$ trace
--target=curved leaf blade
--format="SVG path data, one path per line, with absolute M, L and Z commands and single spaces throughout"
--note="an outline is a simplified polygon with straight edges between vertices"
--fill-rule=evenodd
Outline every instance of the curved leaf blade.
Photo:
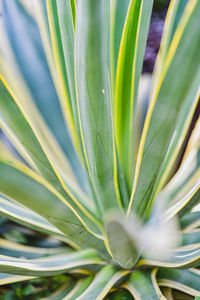
M 81 166 L 76 156 L 75 150 L 72 144 L 69 132 L 65 124 L 62 112 L 56 92 L 49 70 L 37 25 L 34 19 L 28 14 L 19 1 L 13 1 L 8 5 L 7 1 L 3 1 L 3 17 L 4 23 L 10 43 L 13 49 L 17 62 L 24 77 L 24 79 L 35 102 L 39 110 L 44 118 L 50 129 L 54 134 L 59 143 L 66 154 L 74 170 L 77 170 L 77 175 L 80 174 Z M 29 68 L 26 68 L 28 64 Z M 79 179 L 81 180 L 82 175 Z
M 7 122 L 10 127 L 19 139 L 22 144 L 35 163 L 43 177 L 58 191 L 70 202 L 72 207 L 75 208 L 82 214 L 78 207 L 81 206 L 85 213 L 91 216 L 91 214 L 87 212 L 91 209 L 95 208 L 92 204 L 88 206 L 86 201 L 82 199 L 83 193 L 80 198 L 78 195 L 80 190 L 74 181 L 72 176 L 70 183 L 72 185 L 67 187 L 58 174 L 54 166 L 50 160 L 47 156 L 44 150 L 27 119 L 20 107 L 7 89 L 7 88 L 1 80 L 0 83 L 0 109 L 1 113 Z M 76 186 L 76 196 L 75 198 L 72 194 Z M 91 221 L 87 218 L 85 218 L 84 214 L 82 215 L 86 222 Z M 82 205 L 87 206 L 87 211 Z M 92 225 L 93 229 L 97 225 Z M 80 201 L 77 201 L 77 197 Z M 94 221 L 96 220 L 94 217 Z
M 10 274 L 4 273 L 0 273 L 0 286 L 3 285 L 9 284 L 17 282 L 26 281 L 36 278 L 36 277 L 27 276 L 17 275 Z
M 93 279 L 93 276 L 89 276 L 83 279 L 80 279 L 76 284 L 69 294 L 66 294 L 66 297 L 63 298 L 63 300 L 75 300 L 88 288 L 91 283 Z
M 187 232 L 188 231 L 194 229 L 198 227 L 200 227 L 200 212 L 196 211 L 197 212 L 192 212 L 183 216 L 180 220 L 180 223 L 181 229 Z
M 170 217 L 171 218 L 177 214 L 180 216 L 178 217 L 183 217 L 184 215 L 192 210 L 192 208 L 196 206 L 200 201 L 200 183 L 199 183 L 195 185 L 184 197 L 180 199 L 176 202 L 174 204 L 172 203 L 166 212 L 165 211 L 164 217 L 167 221 Z
M 61 274 L 79 267 L 83 267 L 90 270 L 93 267 L 99 268 L 103 263 L 93 250 L 86 250 L 67 254 L 61 254 L 48 257 L 44 258 L 34 259 L 11 258 L 7 256 L 1 255 L 0 258 L 0 272 L 6 272 L 12 274 L 28 276 L 48 276 L 52 275 Z
M 88 231 L 86 229 L 82 224 L 73 209 L 74 208 L 68 206 L 64 198 L 58 193 L 40 177 L 28 169 L 19 164 L 12 165 L 7 162 L 0 160 L 0 189 L 1 193 L 28 207 L 46 219 L 65 234 L 70 239 L 82 247 L 93 247 L 97 249 L 100 247 L 105 250 L 103 241 L 97 238 Z
M 132 209 L 145 219 L 149 217 L 155 197 L 165 182 L 175 158 L 176 158 L 181 146 L 191 119 L 192 114 L 197 104 L 198 99 L 200 75 L 200 65 L 195 62 L 199 61 L 200 31 L 198 26 L 200 9 L 200 3 L 197 1 L 190 1 L 189 6 L 184 15 L 177 29 L 170 47 L 166 63 L 161 75 L 158 83 L 152 95 L 152 98 L 147 115 L 139 148 L 136 166 L 136 175 L 134 181 L 131 199 L 128 212 Z
M 97 274 L 92 282 L 83 294 L 78 297 L 77 300 L 85 300 L 83 299 L 98 300 L 103 299 L 108 293 L 110 290 L 118 281 L 129 273 L 128 271 L 117 271 L 117 269 L 111 266 L 106 266 L 100 270 Z
M 71 292 L 74 288 L 75 285 L 74 280 L 73 282 L 70 278 L 69 282 L 68 282 L 63 285 L 57 290 L 52 294 L 47 297 L 49 298 L 42 298 L 45 300 L 63 300 L 65 296 Z
M 192 248 L 193 244 L 195 247 L 197 243 L 198 244 L 200 245 L 200 229 L 195 229 L 197 230 L 191 230 L 193 231 L 186 232 L 182 234 L 182 246 L 190 247 L 191 246 Z
M 154 260 L 146 256 L 144 259 L 139 260 L 138 264 L 136 265 L 141 266 L 154 266 L 170 268 L 189 268 L 198 266 L 200 261 L 200 249 L 198 244 L 190 249 L 184 249 L 184 247 L 173 251 L 171 253 L 171 257 L 165 259 L 159 260 Z
M 200 171 L 200 133 L 199 135 L 200 129 L 200 118 L 196 124 L 194 129 L 191 135 L 181 164 L 178 170 L 172 178 L 164 189 L 163 192 L 167 198 L 170 203 L 174 203 L 186 194 L 190 189 L 194 187 L 195 184 L 199 177 Z
M 176 269 L 168 269 L 164 268 L 166 269 L 160 269 L 157 274 L 158 282 L 160 286 L 167 286 L 176 289 L 193 296 L 200 296 L 200 287 L 199 283 L 200 279 L 200 271 L 197 269 L 180 270 Z
M 18 243 L 12 242 L 2 238 L 0 238 L 0 255 L 5 255 L 11 257 L 19 258 L 22 257 L 26 259 L 32 259 L 50 256 L 53 255 L 64 253 L 66 254 L 68 252 L 72 250 L 72 249 L 66 246 L 67 247 L 61 247 L 47 248 L 37 247 L 22 245 Z
M 2 196 L 0 196 L 0 213 L 19 224 L 23 225 L 27 227 L 43 233 L 56 236 L 62 238 L 64 238 L 64 234 L 55 227 L 45 219 L 43 218 L 26 207 L 18 204 L 11 200 Z
M 145 270 L 145 271 L 140 270 L 137 270 L 133 271 L 130 277 L 126 283 L 122 286 L 125 288 L 133 295 L 134 299 L 139 300 L 145 299 L 146 300 L 152 300 L 152 299 L 156 300 L 160 299 L 162 300 L 166 300 L 166 299 L 162 294 L 159 288 L 155 278 L 156 270 L 152 271 Z

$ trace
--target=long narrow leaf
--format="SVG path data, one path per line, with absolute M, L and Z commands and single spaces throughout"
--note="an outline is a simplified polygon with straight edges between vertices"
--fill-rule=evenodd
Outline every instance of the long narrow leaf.
M 83 300 L 87 299 L 94 300 L 98 300 L 102 299 L 107 295 L 109 291 L 118 281 L 129 273 L 130 272 L 124 271 L 117 271 L 117 269 L 111 266 L 106 266 L 98 273 L 97 274 L 92 282 L 83 294 L 78 297 L 77 300 Z
M 21 275 L 26 276 L 24 275 L 33 276 L 47 276 L 59 274 L 64 273 L 68 271 L 75 269 L 73 268 L 83 267 L 90 270 L 91 267 L 95 267 L 96 265 L 97 270 L 103 263 L 99 258 L 94 251 L 90 250 L 86 250 L 84 251 L 67 254 L 61 254 L 44 258 L 37 259 L 33 259 L 11 258 L 7 256 L 1 255 L 0 258 L 0 271 L 5 273 L 6 272 L 12 274 Z
M 43 298 L 43 300 L 63 300 L 65 296 L 71 292 L 74 288 L 75 284 L 75 282 L 71 280 L 68 281 L 70 282 L 67 282 L 58 289 L 52 294 L 47 297 L 49 298 Z
M 200 45 L 200 32 L 198 24 L 199 20 L 200 6 L 199 1 L 189 1 L 189 6 L 182 19 L 182 23 L 178 26 L 169 50 L 166 64 L 152 97 L 146 119 L 138 153 L 136 168 L 136 172 L 129 209 L 132 209 L 145 219 L 149 217 L 155 197 L 164 184 L 171 169 L 172 164 L 177 156 L 187 131 L 192 115 L 197 104 L 198 99 L 200 75 L 200 64 L 197 63 L 200 57 L 200 53 L 198 49 Z
M 186 232 L 182 234 L 182 246 L 192 246 L 194 245 L 195 247 L 197 243 L 198 244 L 200 245 L 200 229 L 195 229 L 197 230 L 191 230 L 193 231 Z
M 23 245 L 0 238 L 0 255 L 4 255 L 18 258 L 22 257 L 26 259 L 32 259 L 54 255 L 64 253 L 66 254 L 68 252 L 72 250 L 72 249 L 66 246 L 66 247 L 45 248 L 40 247 L 36 247 Z
M 139 80 L 141 73 L 143 60 L 147 37 L 151 14 L 153 2 L 152 0 L 147 1 L 137 0 L 131 0 L 128 11 L 121 41 L 117 66 L 115 99 L 115 131 L 117 147 L 119 155 L 119 159 L 130 189 L 131 187 L 134 174 L 135 158 L 135 128 L 136 114 L 135 116 L 138 91 Z
M 91 283 L 93 279 L 93 276 L 88 276 L 88 277 L 81 279 L 78 281 L 77 282 L 77 283 L 71 291 L 71 292 L 65 295 L 67 296 L 62 299 L 64 300 L 75 300 L 88 288 Z
M 74 34 L 73 13 L 71 8 L 71 4 L 69 0 L 65 1 L 56 0 L 56 1 L 46 1 L 48 15 L 48 19 L 50 30 L 52 45 L 54 56 L 55 63 L 57 68 L 58 74 L 60 81 L 60 87 L 63 91 L 64 97 L 64 102 L 63 106 L 67 108 L 63 111 L 65 111 L 68 116 L 69 121 L 72 125 L 71 126 L 74 133 L 76 145 L 80 148 L 80 139 L 79 124 L 77 107 L 76 96 L 75 82 L 74 71 Z
M 77 205 L 79 206 L 80 202 L 76 200 L 76 198 L 72 196 L 71 192 L 66 190 L 65 186 L 58 174 L 56 173 L 54 168 L 45 153 L 28 121 L 18 105 L 17 104 L 12 96 L 8 91 L 5 86 L 1 80 L 0 85 L 0 95 L 1 93 L 0 102 L 0 109 L 1 113 L 7 122 L 10 127 L 18 137 L 30 156 L 31 156 L 34 162 L 45 179 L 53 185 L 55 189 L 62 193 L 71 203 L 73 207 Z M 82 204 L 87 206 L 89 210 L 95 208 L 92 205 L 88 206 L 84 200 Z M 79 193 L 78 185 L 74 185 L 76 186 L 76 191 Z M 70 180 L 71 185 L 72 184 L 73 180 Z M 72 204 L 75 200 L 76 204 L 74 203 Z
M 156 71 L 159 71 L 157 69 L 158 67 L 160 72 L 162 68 L 164 63 L 171 43 L 177 27 L 183 14 L 185 8 L 189 0 L 172 0 L 170 3 L 165 21 L 163 32 L 160 49 L 158 54 L 156 66 Z M 157 72 L 156 72 L 155 76 L 159 77 L 158 76 Z
M 157 284 L 155 276 L 155 271 L 157 270 L 151 271 L 144 271 L 137 270 L 133 271 L 129 279 L 124 285 L 125 288 L 133 295 L 135 300 L 141 300 L 143 299 L 148 300 L 152 300 L 152 299 L 156 300 L 160 299 L 162 300 L 166 300 L 166 299 L 162 294 Z
M 199 286 L 200 278 L 200 271 L 197 269 L 180 270 L 176 269 L 177 270 L 169 269 L 160 269 L 157 274 L 158 282 L 160 286 L 167 286 L 191 295 L 196 296 L 200 296 L 200 284 Z
M 109 75 L 108 48 L 108 40 L 107 35 L 108 31 L 106 13 L 109 9 L 109 1 L 101 0 L 80 0 L 77 4 L 77 15 L 75 47 L 76 77 L 78 103 L 83 145 L 91 182 L 98 201 L 99 207 L 107 209 L 114 208 L 119 206 L 119 197 L 118 188 L 115 181 L 116 171 L 115 152 L 114 147 L 112 121 L 110 81 Z
M 185 231 L 186 233 L 189 230 L 196 229 L 194 228 L 200 227 L 200 212 L 198 211 L 194 212 L 192 212 L 183 216 L 180 220 L 180 223 L 181 229 Z
M 192 210 L 192 208 L 199 204 L 200 200 L 200 183 L 199 183 L 195 185 L 191 191 L 185 195 L 186 196 L 180 199 L 169 207 L 169 209 L 165 212 L 165 216 L 166 220 L 176 215 L 177 214 L 181 217 Z
M 8 5 L 7 1 L 3 1 L 3 18 L 5 27 L 18 64 L 35 102 L 43 116 L 49 127 L 56 137 L 63 150 L 66 154 L 70 162 L 74 169 L 81 170 L 81 167 L 75 154 L 70 137 L 70 135 L 65 124 L 58 98 L 49 72 L 48 66 L 40 38 L 40 35 L 34 19 L 27 13 L 19 1 L 13 1 Z M 27 63 L 29 67 L 27 70 Z M 24 50 L 26 46 L 26 52 Z
M 14 283 L 16 282 L 27 281 L 35 278 L 35 277 L 19 275 L 16 275 L 4 273 L 0 273 L 0 286 L 3 285 Z
M 194 129 L 190 137 L 181 165 L 176 173 L 169 182 L 162 192 L 164 193 L 167 198 L 169 202 L 174 203 L 182 197 L 194 186 L 196 181 L 199 177 L 200 171 L 200 118 L 196 124 Z
M 26 207 L 12 201 L 2 196 L 0 196 L 0 213 L 7 217 L 7 218 L 12 220 L 20 224 L 28 227 L 37 231 L 48 234 L 60 237 L 64 237 L 64 234 L 46 220 Z
M 171 268 L 184 268 L 195 267 L 199 265 L 200 259 L 200 249 L 198 244 L 190 249 L 184 249 L 184 248 L 172 251 L 170 257 L 162 260 L 156 260 L 146 257 L 143 259 L 139 260 L 138 265 L 139 266 L 155 266 Z
M 110 7 L 111 19 L 111 70 L 111 80 L 113 92 L 114 92 L 115 88 L 115 84 L 116 74 L 117 65 L 119 50 L 124 26 L 127 13 L 130 0 L 126 0 L 122 1 L 118 0 L 111 0 L 110 3 L 111 9 Z
M 73 209 L 67 205 L 66 201 L 49 185 L 37 175 L 19 164 L 12 165 L 7 162 L 0 160 L 0 189 L 1 193 L 26 206 L 45 218 L 56 227 L 62 231 L 70 240 L 77 242 L 81 246 L 99 248 L 105 249 L 103 241 L 98 239 L 86 230 L 80 221 Z

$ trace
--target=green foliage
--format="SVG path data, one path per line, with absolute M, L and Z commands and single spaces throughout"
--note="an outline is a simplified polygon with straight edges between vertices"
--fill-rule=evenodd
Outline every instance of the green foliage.
M 200 77 L 200 30 L 199 26 L 200 4 L 198 0 L 172 0 L 167 15 L 161 44 L 152 79 L 145 78 L 141 73 L 149 26 L 154 1 L 130 0 L 35 0 L 30 8 L 24 0 L 0 1 L 2 13 L 0 19 L 0 126 L 13 148 L 0 141 L 0 214 L 14 222 L 8 229 L 5 219 L 1 219 L 0 224 L 4 231 L 0 240 L 0 271 L 1 299 L 79 299 L 125 299 L 190 299 L 200 295 L 200 213 L 193 211 L 200 199 L 200 118 L 191 136 L 180 167 L 172 176 L 199 99 Z M 8 289 L 11 283 L 13 290 Z
M 40 278 L 32 279 L 27 283 L 28 282 L 23 282 L 13 283 L 11 289 L 9 285 L 0 288 L 1 295 L 0 298 L 1 300 L 18 299 L 28 299 L 35 300 L 43 298 L 41 297 L 46 297 L 51 293 L 52 293 L 56 290 L 62 285 L 68 281 L 69 281 L 69 277 L 68 277 L 64 275 L 58 275 L 51 278 L 46 277 Z

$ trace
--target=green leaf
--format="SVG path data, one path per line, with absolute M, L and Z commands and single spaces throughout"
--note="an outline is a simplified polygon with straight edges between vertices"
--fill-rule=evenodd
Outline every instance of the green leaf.
M 26 164 L 31 168 L 37 172 L 37 168 L 34 163 L 30 156 L 24 148 L 21 143 L 17 137 L 11 129 L 6 123 L 1 116 L 0 119 L 0 127 L 3 132 L 3 135 L 5 135 L 9 143 L 5 143 L 4 139 L 5 137 L 0 139 L 0 150 L 1 156 L 7 158 L 11 160 L 18 160 L 22 161 Z
M 176 202 L 173 205 L 173 202 L 165 213 L 165 219 L 167 220 L 177 214 L 181 217 L 192 210 L 192 208 L 196 206 L 200 201 L 200 183 L 199 183 L 193 187 L 193 189 L 188 192 L 184 197 L 180 199 Z
M 100 270 L 97 274 L 92 282 L 83 294 L 78 297 L 77 300 L 83 300 L 87 299 L 94 300 L 98 300 L 102 299 L 107 295 L 110 290 L 118 281 L 129 273 L 128 271 L 119 271 L 115 268 L 112 266 L 106 266 Z
M 12 96 L 8 91 L 2 80 L 0 82 L 0 108 L 1 114 L 9 126 L 13 131 L 19 139 L 22 144 L 31 157 L 41 173 L 44 177 L 48 181 L 56 186 L 56 180 L 54 176 L 56 177 L 55 173 L 45 154 L 34 133 L 31 127 L 20 108 L 17 104 Z
M 26 276 L 20 275 L 16 275 L 4 273 L 0 273 L 0 286 L 3 285 L 9 284 L 22 281 L 27 281 L 32 279 L 36 277 Z
M 108 60 L 109 50 L 107 34 L 108 32 L 107 21 L 108 19 L 106 14 L 109 10 L 109 1 L 105 0 L 80 0 L 77 4 L 77 15 L 75 47 L 75 57 L 76 77 L 78 104 L 83 146 L 90 178 L 99 206 L 101 210 L 114 208 L 120 206 L 118 187 L 116 181 L 116 161 L 114 145 L 114 140 L 112 122 L 111 99 L 109 68 L 109 64 Z
M 163 192 L 166 198 L 168 199 L 169 203 L 175 202 L 182 197 L 184 197 L 187 192 L 195 185 L 198 180 L 200 172 L 200 141 L 199 137 L 200 127 L 200 118 L 196 124 L 194 129 L 191 135 L 181 164 L 178 170 L 169 182 L 162 192 Z
M 148 258 L 147 254 L 143 259 L 139 259 L 137 266 L 154 266 L 170 268 L 186 268 L 195 267 L 199 265 L 200 261 L 200 251 L 199 244 L 196 245 L 190 249 L 179 248 L 179 249 L 171 251 L 171 255 L 167 258 L 159 260 Z
M 0 109 L 1 113 L 10 127 L 19 139 L 22 144 L 35 163 L 43 177 L 58 191 L 62 194 L 67 201 L 71 202 L 70 206 L 74 208 L 73 209 L 77 208 L 76 213 L 80 212 L 87 223 L 90 223 L 89 227 L 92 226 L 93 230 L 99 232 L 99 230 L 93 222 L 91 223 L 88 216 L 92 216 L 87 212 L 91 210 L 89 209 L 95 210 L 94 203 L 90 201 L 90 196 L 88 198 L 90 205 L 87 205 L 87 197 L 81 198 L 84 196 L 75 182 L 74 182 L 72 177 L 70 181 L 70 186 L 67 188 L 65 184 L 59 176 L 51 162 L 38 140 L 26 117 L 21 110 L 20 106 L 18 106 L 15 100 L 5 87 L 3 82 L 0 80 Z M 84 217 L 84 216 L 78 207 L 81 206 L 84 211 L 88 215 Z M 73 191 L 73 190 L 77 192 L 75 194 L 79 201 L 72 195 Z M 81 192 L 81 197 L 77 195 Z M 87 207 L 88 209 L 83 208 L 83 206 Z M 96 222 L 96 218 L 92 219 Z
M 3 1 L 3 15 L 4 25 L 12 48 L 14 52 L 15 58 L 29 90 L 35 103 L 46 122 L 49 128 L 53 133 L 62 149 L 67 156 L 73 169 L 76 170 L 76 174 L 79 178 L 81 183 L 84 178 L 83 173 L 81 173 L 81 166 L 77 158 L 76 153 L 71 141 L 70 134 L 66 126 L 54 85 L 51 78 L 42 43 L 37 25 L 34 19 L 26 11 L 20 3 L 21 2 L 15 0 L 8 5 L 6 1 Z
M 111 57 L 110 55 L 111 63 L 111 81 L 113 90 L 115 89 L 115 85 L 116 73 L 118 57 L 120 45 L 121 40 L 125 21 L 127 13 L 130 0 L 123 0 L 125 1 L 117 0 L 111 0 L 110 3 L 111 23 Z
M 180 220 L 180 223 L 181 229 L 185 231 L 186 230 L 191 230 L 196 228 L 200 226 L 200 212 L 198 211 L 194 212 L 192 212 L 183 216 Z
M 46 234 L 53 235 L 59 238 L 60 237 L 61 239 L 65 237 L 65 235 L 45 219 L 43 218 L 26 207 L 19 204 L 9 199 L 2 196 L 0 196 L 0 213 L 19 224 L 23 225 L 27 227 Z
M 162 300 L 166 300 L 166 299 L 162 294 L 157 284 L 155 276 L 156 272 L 156 270 L 152 271 L 146 270 L 145 271 L 139 270 L 134 270 L 127 281 L 123 286 L 125 288 L 133 295 L 134 299 L 139 299 L 152 300 L 152 299 L 156 300 L 160 299 Z
M 104 244 L 102 240 L 98 239 L 85 229 L 72 208 L 68 206 L 64 198 L 39 176 L 20 164 L 11 165 L 7 162 L 0 160 L 0 192 L 31 209 L 35 212 L 42 216 L 60 230 L 70 239 L 82 247 L 93 247 L 97 249 L 100 247 L 105 253 Z
M 162 286 L 170 286 L 170 287 L 188 294 L 194 296 L 200 296 L 200 284 L 199 286 L 200 278 L 200 271 L 197 269 L 180 270 L 176 269 L 169 269 L 163 268 L 165 269 L 159 269 L 157 276 L 159 285 Z
M 22 257 L 27 259 L 31 259 L 49 256 L 58 254 L 62 253 L 66 253 L 72 250 L 72 249 L 66 246 L 67 247 L 65 247 L 45 248 L 22 245 L 18 243 L 12 242 L 2 238 L 0 238 L 0 255 L 4 255 L 14 257 Z
M 119 160 L 128 183 L 129 189 L 131 189 L 132 182 L 134 174 L 135 158 L 135 128 L 136 114 L 135 116 L 138 91 L 139 80 L 141 73 L 144 54 L 146 43 L 150 20 L 152 9 L 153 1 L 132 0 L 130 3 L 126 19 L 120 46 L 117 66 L 116 79 L 115 102 L 115 109 L 114 113 L 115 117 L 115 131 L 117 148 L 119 156 Z
M 54 25 L 58 21 L 49 17 L 49 21 L 48 23 L 47 5 L 46 0 L 38 0 L 33 2 L 34 8 L 34 13 L 40 32 L 41 37 L 43 44 L 44 49 L 48 63 L 52 78 L 54 82 L 56 89 L 61 105 L 64 115 L 65 120 L 68 125 L 75 143 L 77 147 L 78 145 L 77 134 L 75 128 L 74 120 L 73 117 L 72 106 L 70 97 L 69 86 L 67 79 L 65 75 L 61 73 L 62 58 L 57 55 L 57 43 L 58 35 L 53 35 Z M 49 5 L 54 4 L 53 0 Z M 64 85 L 63 80 L 66 80 Z
M 74 289 L 75 283 L 74 281 L 70 281 L 68 282 L 63 285 L 55 292 L 51 295 L 48 296 L 48 298 L 42 298 L 45 300 L 61 300 L 65 299 L 66 294 L 67 295 Z
M 72 8 L 73 1 L 68 0 L 66 1 L 55 0 L 53 1 L 47 1 L 47 6 L 48 18 L 50 29 L 51 39 L 54 56 L 54 58 L 60 81 L 61 89 L 63 89 L 64 99 L 65 97 L 63 107 L 67 106 L 67 109 L 65 109 L 67 116 L 70 112 L 71 115 L 68 118 L 72 124 L 71 126 L 74 133 L 76 145 L 79 149 L 80 153 L 80 133 L 78 115 L 76 96 L 75 80 L 74 67 L 74 24 Z
M 72 14 L 74 26 L 75 28 L 76 18 L 76 0 L 70 0 Z
M 159 80 L 153 92 L 151 102 L 148 111 L 140 144 L 139 149 L 136 166 L 136 172 L 129 209 L 130 212 L 131 207 L 136 212 L 144 219 L 148 218 L 152 209 L 153 201 L 165 182 L 168 176 L 172 166 L 177 156 L 186 134 L 193 114 L 198 101 L 200 74 L 200 63 L 199 65 L 200 53 L 198 50 L 200 46 L 200 31 L 198 25 L 199 21 L 200 5 L 199 1 L 189 1 L 189 6 L 184 15 L 181 22 L 178 26 L 169 50 L 165 65 Z
M 63 254 L 56 255 L 44 258 L 34 259 L 13 258 L 6 256 L 2 255 L 0 258 L 0 271 L 18 275 L 39 276 L 48 276 L 65 273 L 76 268 L 85 267 L 83 268 L 89 270 L 96 267 L 98 269 L 103 263 L 97 255 L 95 251 L 91 250 L 86 250 L 82 251 L 76 251 L 75 253 Z
M 182 234 L 182 246 L 191 246 L 189 245 L 193 246 L 193 244 L 199 244 L 200 246 L 200 229 L 198 229 L 188 232 L 186 232 Z
M 141 249 L 138 248 L 137 242 L 135 242 L 133 238 L 127 230 L 128 224 L 124 224 L 118 220 L 121 218 L 117 218 L 119 219 L 114 219 L 108 222 L 107 227 L 107 236 L 108 240 L 109 248 L 111 252 L 113 260 L 117 262 L 120 266 L 126 269 L 128 268 L 129 269 L 133 267 L 137 262 L 140 256 Z
M 184 10 L 189 0 L 172 0 L 170 3 L 167 13 L 167 14 L 164 27 L 163 32 L 160 49 L 158 55 L 158 61 L 156 67 L 158 67 L 160 71 L 165 62 L 169 48 L 178 25 L 184 12 Z M 154 75 L 157 76 L 157 74 Z
M 63 300 L 74 300 L 78 299 L 79 295 L 80 297 L 82 293 L 88 288 L 91 283 L 93 279 L 93 276 L 90 276 L 86 277 L 82 279 L 78 280 L 74 287 L 70 292 L 71 293 L 66 294 L 66 297 L 63 298 Z

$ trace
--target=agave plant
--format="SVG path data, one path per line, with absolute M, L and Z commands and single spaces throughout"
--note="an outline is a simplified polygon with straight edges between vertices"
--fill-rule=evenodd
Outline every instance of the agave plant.
M 198 102 L 200 83 L 200 0 L 172 0 L 167 15 L 160 49 L 155 65 L 149 98 L 149 103 L 140 101 L 139 92 L 144 90 L 141 78 L 143 60 L 153 4 L 153 0 L 34 0 L 31 7 L 26 5 L 28 1 L 1 0 L 0 89 L 0 126 L 13 145 L 12 149 L 1 144 L 0 163 L 0 211 L 10 219 L 27 227 L 46 234 L 61 242 L 62 246 L 44 247 L 17 244 L 2 238 L 0 242 L 0 285 L 34 278 L 65 273 L 69 279 L 49 299 L 149 299 L 173 299 L 172 288 L 194 296 L 200 296 L 200 212 L 192 210 L 200 200 L 200 162 L 199 158 L 200 142 L 200 120 L 194 129 L 181 164 L 177 171 L 177 161 Z M 148 110 L 143 121 L 147 105 Z

